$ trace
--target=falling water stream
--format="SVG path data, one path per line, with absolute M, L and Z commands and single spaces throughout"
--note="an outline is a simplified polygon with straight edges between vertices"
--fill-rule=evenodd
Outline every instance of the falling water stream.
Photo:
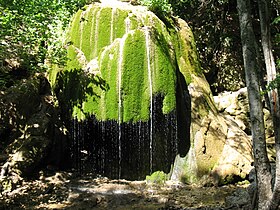
M 111 23 L 110 26 L 111 26 L 110 31 L 110 42 L 112 45 L 114 38 L 114 18 L 116 10 L 116 8 L 113 8 L 112 11 Z
M 119 153 L 118 151 L 119 159 L 119 166 L 121 166 L 121 157 L 122 153 L 121 148 L 121 140 L 122 136 L 121 132 L 122 114 L 122 98 L 121 93 L 122 75 L 122 70 L 123 56 L 123 52 L 125 40 L 123 37 L 122 39 L 120 39 L 119 55 L 118 72 L 118 143 Z M 121 167 L 119 167 L 119 174 L 118 176 L 120 179 L 121 175 Z
M 95 30 L 95 38 L 94 36 L 95 40 L 94 53 L 94 57 L 97 56 L 98 50 L 98 40 L 97 42 L 98 38 L 98 34 L 97 31 L 98 33 L 99 22 L 101 11 L 100 9 L 97 13 L 96 17 Z
M 152 172 L 153 168 L 153 131 L 153 100 L 152 77 L 151 67 L 150 60 L 150 52 L 149 35 L 149 28 L 147 27 L 145 27 L 145 37 L 146 49 L 147 61 L 148 77 L 149 85 L 150 103 L 150 146 L 150 173 Z

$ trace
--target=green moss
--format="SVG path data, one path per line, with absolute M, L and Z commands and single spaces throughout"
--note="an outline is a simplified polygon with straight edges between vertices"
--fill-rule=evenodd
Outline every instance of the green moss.
M 73 19 L 73 20 L 70 31 L 71 37 L 70 41 L 71 41 L 74 46 L 79 47 L 80 45 L 81 30 L 80 29 L 80 21 L 82 13 L 82 10 L 79 10 L 75 15 Z
M 164 96 L 163 107 L 163 113 L 166 114 L 174 110 L 176 106 L 176 70 L 175 59 L 173 58 L 170 44 L 169 35 L 166 29 L 158 19 L 153 19 L 154 24 L 155 24 L 151 34 L 152 43 L 154 43 L 152 47 L 152 55 L 154 58 L 154 62 L 153 67 L 154 71 L 154 82 L 153 80 L 154 88 L 154 93 L 160 93 Z
M 112 8 L 102 8 L 98 22 L 99 25 L 98 30 L 98 40 L 96 40 L 97 42 L 97 54 L 99 54 L 102 48 L 110 44 L 110 35 L 111 21 L 112 15 L 111 17 L 112 12 Z
M 119 42 L 118 42 L 110 48 L 106 53 L 103 60 L 101 62 L 101 69 L 102 77 L 106 78 L 106 82 L 108 82 L 109 86 L 109 87 L 108 91 L 104 92 L 103 96 L 104 98 L 104 104 L 100 104 L 105 108 L 104 112 L 104 116 L 101 118 L 104 120 L 117 120 L 118 118 L 119 112 L 118 108 L 119 100 L 119 94 L 118 73 L 118 63 L 120 59 L 119 56 Z M 102 107 L 99 108 L 102 109 Z
M 90 87 L 94 90 L 95 94 L 93 95 L 90 94 L 86 94 L 87 99 L 83 102 L 82 109 L 80 109 L 81 111 L 82 112 L 87 115 L 91 114 L 100 113 L 99 107 L 100 93 L 101 92 L 100 88 L 99 88 L 93 84 L 89 84 L 89 88 Z M 99 115 L 96 116 L 96 117 L 101 120 L 101 116 Z M 78 119 L 80 119 L 79 116 Z M 83 117 L 81 118 L 84 119 Z M 80 115 L 82 116 L 84 115 Z
M 81 46 L 80 48 L 83 52 L 88 62 L 89 61 L 92 59 L 91 53 L 92 55 L 92 50 L 94 46 L 93 44 L 92 46 L 92 38 L 94 39 L 93 35 L 95 32 L 94 30 L 96 22 L 95 20 L 95 16 L 97 11 L 97 8 L 95 7 L 91 7 L 88 12 L 87 10 L 83 18 L 80 23 L 83 31 L 82 34 L 81 42 Z
M 82 66 L 77 57 L 77 55 L 76 48 L 72 45 L 71 44 L 68 48 L 67 53 L 67 60 L 66 69 L 81 69 L 82 67 Z
M 165 97 L 164 96 L 163 107 L 163 113 L 166 114 L 170 112 L 175 109 L 176 103 L 176 74 L 175 76 L 176 69 L 172 64 L 172 62 L 169 55 L 169 51 L 167 47 L 169 46 L 164 46 L 166 43 L 165 44 L 163 40 L 161 42 L 156 44 L 156 50 L 155 57 L 156 55 L 155 69 L 154 84 L 155 92 L 159 92 L 163 94 Z
M 191 30 L 187 25 L 186 23 L 179 20 L 179 24 L 181 28 L 182 29 L 178 32 L 174 31 L 172 33 L 173 41 L 175 48 L 176 56 L 180 71 L 184 76 L 187 83 L 189 85 L 192 81 L 191 74 L 201 76 L 203 75 L 200 64 L 198 58 L 194 37 Z
M 116 10 L 113 23 L 113 27 L 114 31 L 113 36 L 115 38 L 121 38 L 126 33 L 126 29 L 125 20 L 128 16 L 128 12 L 129 11 L 125 10 L 116 9 Z
M 81 10 L 74 16 L 70 30 L 70 39 L 74 45 L 69 47 L 67 56 L 69 60 L 67 63 L 67 69 L 81 69 L 82 65 L 77 58 L 77 50 L 81 50 L 85 56 L 88 62 L 95 58 L 99 59 L 99 71 L 95 77 L 101 84 L 106 83 L 106 88 L 95 81 L 87 85 L 86 89 L 93 89 L 95 94 L 85 92 L 85 97 L 79 101 L 79 103 L 73 105 L 73 111 L 74 115 L 81 119 L 85 117 L 89 114 L 93 114 L 100 120 L 119 120 L 119 86 L 118 82 L 119 76 L 119 66 L 120 56 L 123 56 L 123 62 L 121 66 L 122 77 L 121 92 L 122 106 L 121 111 L 122 122 L 148 121 L 150 117 L 150 90 L 145 32 L 141 28 L 145 25 L 151 30 L 149 43 L 153 96 L 159 95 L 163 96 L 163 101 L 162 110 L 163 114 L 168 114 L 176 108 L 176 80 L 177 62 L 182 73 L 185 77 L 188 83 L 191 81 L 191 75 L 195 72 L 200 72 L 200 67 L 197 58 L 194 42 L 192 35 L 187 29 L 179 35 L 175 35 L 176 31 L 166 27 L 161 20 L 149 13 L 145 15 L 140 15 L 129 10 L 115 9 L 107 7 L 100 7 L 96 4 L 87 8 L 85 12 Z M 118 38 L 122 38 L 125 42 L 123 51 L 123 55 L 119 55 L 120 49 L 120 42 Z M 130 31 L 126 36 L 126 21 L 129 17 L 130 24 L 129 27 Z M 83 91 L 78 87 L 74 87 L 76 92 Z
M 134 30 L 140 27 L 143 27 L 139 25 L 141 24 L 140 23 L 137 17 L 137 16 L 132 14 L 132 16 L 131 14 L 129 18 L 130 20 L 130 26 L 131 30 Z
M 92 15 L 91 26 L 91 30 L 90 35 L 91 33 L 90 40 L 90 44 L 89 42 L 90 49 L 90 53 L 89 60 L 93 59 L 93 58 L 97 57 L 97 44 L 98 38 L 96 34 L 97 34 L 98 26 L 101 8 L 97 7 L 93 7 L 93 9 L 89 12 L 91 13 L 90 16 Z
M 149 120 L 149 98 L 148 81 L 146 62 L 145 36 L 143 32 L 144 31 L 136 30 L 134 34 L 129 34 L 125 42 L 123 59 L 124 59 L 123 67 L 122 88 L 123 110 L 123 121 L 125 122 L 130 121 Z
M 146 179 L 147 183 L 153 184 L 157 184 L 161 185 L 165 183 L 168 179 L 168 175 L 166 174 L 162 171 L 157 171 L 155 172 L 149 176 L 146 176 Z

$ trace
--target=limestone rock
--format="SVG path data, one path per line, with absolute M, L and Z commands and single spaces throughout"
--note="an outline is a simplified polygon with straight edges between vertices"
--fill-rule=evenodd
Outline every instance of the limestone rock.
M 0 119 L 2 123 L 0 131 L 5 131 L 6 135 L 0 132 L 1 139 L 3 144 L 1 150 L 3 160 L 1 160 L 0 175 L 0 182 L 5 185 L 9 182 L 12 186 L 16 185 L 15 180 L 21 180 L 16 177 L 23 176 L 28 176 L 35 172 L 37 167 L 44 163 L 49 163 L 46 159 L 50 154 L 52 145 L 55 145 L 60 137 L 66 135 L 61 132 L 55 132 L 55 125 L 60 124 L 56 122 L 55 110 L 53 106 L 54 100 L 50 93 L 50 87 L 48 81 L 44 77 L 39 75 L 29 80 L 24 81 L 16 86 L 12 87 L 2 94 L 0 98 L 1 103 L 1 107 L 0 111 L 1 115 Z M 57 134 L 56 137 L 52 135 Z
M 220 102 L 226 104 L 223 106 L 215 104 L 208 84 L 204 78 L 192 75 L 192 83 L 188 86 L 192 101 L 191 143 L 191 147 L 188 154 L 184 159 L 177 157 L 171 179 L 182 179 L 188 180 L 185 182 L 199 182 L 204 185 L 212 184 L 217 185 L 233 182 L 235 178 L 244 179 L 249 173 L 252 168 L 251 164 L 253 161 L 251 139 L 240 127 L 236 121 L 231 117 L 227 117 L 219 112 L 223 107 L 229 106 L 228 112 L 238 105 L 238 101 L 234 102 L 226 99 Z M 184 166 L 179 169 L 176 165 Z M 245 91 L 239 91 L 243 94 Z
M 230 119 L 236 123 L 237 123 L 238 127 L 243 130 L 246 134 L 251 135 L 251 128 L 250 124 L 248 99 L 247 88 L 243 88 L 239 90 L 234 92 L 226 92 L 222 93 L 217 96 L 214 96 L 214 100 L 217 105 L 219 111 L 222 115 L 228 119 Z M 269 111 L 267 107 L 264 107 L 263 110 L 264 116 L 265 130 L 267 145 L 268 154 L 271 161 L 275 161 L 274 135 L 274 131 L 272 119 Z

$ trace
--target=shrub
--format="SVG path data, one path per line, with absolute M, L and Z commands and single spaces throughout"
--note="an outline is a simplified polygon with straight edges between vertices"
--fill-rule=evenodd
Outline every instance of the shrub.
M 140 0 L 140 3 L 145 6 L 147 6 L 149 10 L 150 10 L 159 16 L 170 16 L 172 12 L 172 9 L 171 4 L 169 4 L 168 0 Z

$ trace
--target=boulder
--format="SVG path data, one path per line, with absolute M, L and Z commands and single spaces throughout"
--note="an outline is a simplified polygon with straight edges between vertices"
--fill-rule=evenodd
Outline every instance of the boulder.
M 22 179 L 19 177 L 24 177 L 32 175 L 41 167 L 45 164 L 50 164 L 50 157 L 53 145 L 58 144 L 63 137 L 65 141 L 66 133 L 62 133 L 63 126 L 58 120 L 57 112 L 54 107 L 54 99 L 50 92 L 50 87 L 47 79 L 42 74 L 28 80 L 24 80 L 12 87 L 1 93 L 0 102 L 1 107 L 0 112 L 0 118 L 1 122 L 0 133 L 2 143 L 1 154 L 0 181 L 6 190 L 10 190 Z
M 194 38 L 191 30 L 185 21 L 177 18 L 166 18 L 164 22 L 145 7 L 132 5 L 124 2 L 115 1 L 112 5 L 107 0 L 100 3 L 90 4 L 80 10 L 73 16 L 67 36 L 68 47 L 67 51 L 68 61 L 64 70 L 59 73 L 54 68 L 50 75 L 53 81 L 62 109 L 67 111 L 71 132 L 73 151 L 73 160 L 77 169 L 86 171 L 90 169 L 99 174 L 113 178 L 141 179 L 155 171 L 169 172 L 172 164 L 171 179 L 182 180 L 189 182 L 195 182 L 206 176 L 211 176 L 217 184 L 233 181 L 235 176 L 243 178 L 250 172 L 252 159 L 250 139 L 245 132 L 248 126 L 247 117 L 247 111 L 242 111 L 243 104 L 239 104 L 240 100 L 234 101 L 225 100 L 221 105 L 215 103 L 209 86 L 202 72 L 198 58 Z M 243 99 L 246 93 L 242 89 L 238 95 Z M 226 117 L 220 112 L 225 111 L 234 117 Z
M 177 156 L 176 159 L 173 172 L 171 179 L 178 179 L 183 180 L 186 182 L 198 182 L 204 185 L 219 185 L 234 182 L 241 179 L 245 179 L 251 170 L 253 161 L 251 139 L 240 127 L 238 123 L 231 117 L 225 116 L 219 112 L 220 107 L 215 104 L 209 85 L 203 77 L 197 77 L 193 76 L 192 83 L 188 86 L 191 97 L 192 110 L 191 137 L 191 147 L 186 157 L 182 158 Z M 224 101 L 229 106 L 233 105 L 226 100 Z
M 214 96 L 214 100 L 220 113 L 228 119 L 230 119 L 236 123 L 246 134 L 251 135 L 250 117 L 248 99 L 247 88 L 243 88 L 239 90 L 234 92 L 225 92 L 221 93 L 217 96 Z M 270 112 L 266 106 L 264 106 L 263 111 L 264 115 L 265 131 L 267 146 L 268 155 L 270 160 L 273 161 L 275 160 L 275 150 L 274 145 L 275 145 L 273 124 Z M 265 102 L 262 103 L 265 105 Z

